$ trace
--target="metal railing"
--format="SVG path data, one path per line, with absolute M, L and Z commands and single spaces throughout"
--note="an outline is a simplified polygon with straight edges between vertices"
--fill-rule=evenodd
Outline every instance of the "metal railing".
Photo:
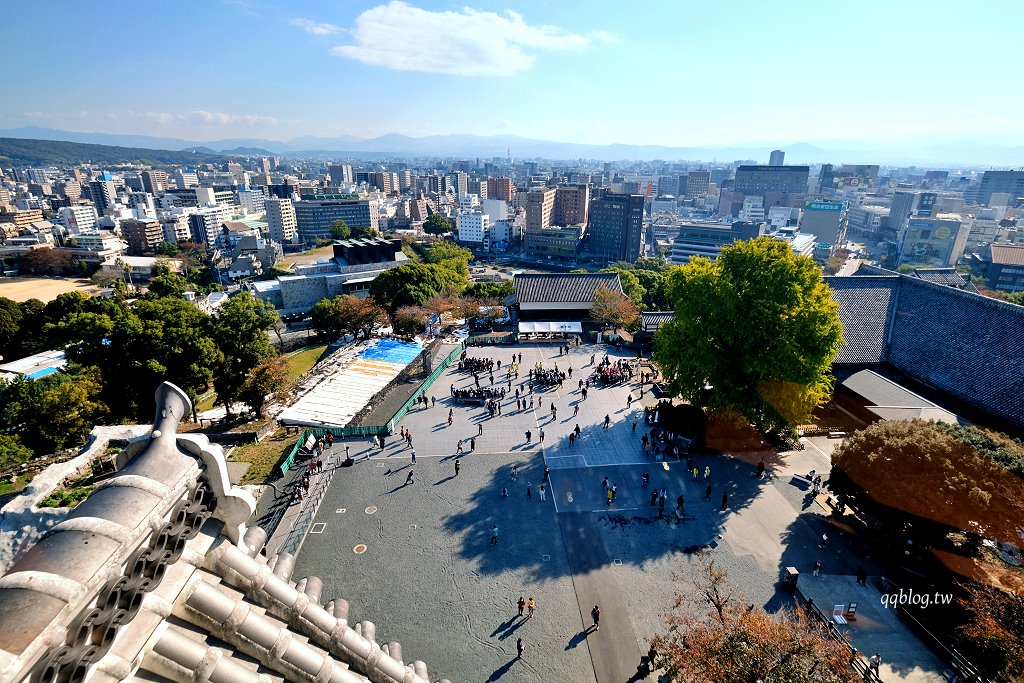
M 339 465 L 333 455 L 328 457 L 327 467 L 316 479 L 310 491 L 304 498 L 299 513 L 293 522 L 285 539 L 278 551 L 280 553 L 289 553 L 294 556 L 298 553 L 335 473 Z
M 834 621 L 822 612 L 814 602 L 809 602 L 804 598 L 804 606 L 808 611 L 811 617 L 823 624 L 829 637 L 843 644 L 850 650 L 852 655 L 851 666 L 862 678 L 866 683 L 882 683 L 882 679 L 872 669 L 869 662 L 860 656 L 860 651 L 851 644 L 848 635 L 839 630 Z M 805 596 L 800 592 L 801 597 Z

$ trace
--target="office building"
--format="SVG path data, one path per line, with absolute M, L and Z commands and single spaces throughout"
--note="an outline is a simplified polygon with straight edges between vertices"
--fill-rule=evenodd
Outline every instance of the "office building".
M 116 202 L 117 196 L 117 191 L 113 181 L 108 179 L 105 179 L 91 181 L 89 185 L 92 201 L 99 215 L 104 215 L 108 209 L 113 207 Z
M 487 199 L 488 195 L 488 184 L 487 180 L 469 180 L 468 183 L 469 194 L 477 196 L 480 201 Z
M 851 207 L 848 213 L 848 231 L 853 235 L 876 236 L 880 233 L 882 227 L 890 215 L 890 208 L 870 205 L 864 205 L 857 207 Z
M 770 166 L 781 166 L 784 164 L 785 152 L 781 150 L 773 150 L 770 154 L 770 158 L 768 164 Z
M 818 251 L 819 255 L 827 253 L 826 258 L 840 245 L 845 241 L 844 216 L 845 203 L 841 202 L 823 201 L 809 201 L 805 203 L 799 224 L 800 231 L 806 234 L 812 234 L 817 237 Z
M 121 233 L 128 246 L 129 255 L 141 256 L 151 251 L 163 241 L 163 230 L 159 221 L 152 219 L 131 219 L 121 221 L 120 225 Z
M 740 194 L 764 196 L 770 193 L 781 193 L 805 195 L 808 188 L 809 166 L 764 166 L 748 165 L 737 168 L 733 191 Z
M 188 219 L 192 242 L 203 244 L 210 248 L 214 248 L 222 223 L 231 220 L 232 212 L 230 207 L 221 205 L 211 205 L 196 209 L 194 213 L 189 214 Z
M 61 208 L 58 213 L 58 221 L 73 234 L 92 230 L 97 227 L 98 219 L 98 215 L 96 210 L 93 206 L 83 205 L 75 205 Z
M 716 259 L 722 248 L 736 242 L 755 238 L 765 234 L 765 227 L 763 223 L 739 222 L 730 224 L 712 223 L 683 223 L 669 253 L 669 261 L 677 266 L 688 263 L 693 256 L 702 256 L 712 259 Z
M 701 198 L 707 195 L 709 191 L 711 174 L 709 171 L 700 170 L 689 172 L 686 176 L 686 183 L 681 188 L 683 192 L 681 196 L 689 200 Z
M 331 181 L 331 185 L 336 187 L 345 184 L 353 184 L 353 172 L 351 164 L 332 164 L 328 166 L 328 172 Z
M 916 265 L 936 267 L 954 267 L 963 255 L 971 228 L 972 220 L 970 216 L 955 214 L 939 214 L 933 217 L 910 217 L 898 245 L 898 265 Z
M 1000 244 L 991 244 L 988 248 L 983 259 L 986 266 L 986 276 L 992 289 L 1008 292 L 1019 292 L 1024 291 L 1024 245 Z
M 7 213 L 0 213 L 0 223 L 9 223 L 14 225 L 16 230 L 19 232 L 29 227 L 32 223 L 44 220 L 43 211 L 38 209 L 32 209 L 28 210 L 17 210 Z
M 588 221 L 590 198 L 590 187 L 586 184 L 576 184 L 578 185 L 562 186 L 556 188 L 552 215 L 552 224 L 560 226 L 577 225 L 586 225 Z
M 150 170 L 141 172 L 142 187 L 144 191 L 153 195 L 156 195 L 166 190 L 169 185 L 169 178 L 166 171 L 154 170 Z
M 459 171 L 459 172 L 451 173 L 447 175 L 449 192 L 453 194 L 457 197 L 468 193 L 468 184 L 469 178 L 467 173 Z
M 237 192 L 239 204 L 248 214 L 258 214 L 265 212 L 265 205 L 266 195 L 260 190 L 240 190 Z
M 644 208 L 645 196 L 638 194 L 629 195 L 606 192 L 603 196 L 595 199 L 591 202 L 586 247 L 591 254 L 614 261 L 635 262 L 640 255 L 642 247 Z
M 534 258 L 571 262 L 575 262 L 578 257 L 584 228 L 579 224 L 566 227 L 559 227 L 543 229 L 526 229 L 523 243 L 525 251 L 528 255 Z
M 523 194 L 520 200 L 525 209 L 526 215 L 526 228 L 539 229 L 544 229 L 551 226 L 556 192 L 555 188 L 535 188 Z
M 297 225 L 296 214 L 291 199 L 272 198 L 265 200 L 266 217 L 270 239 L 281 244 L 289 244 L 295 242 L 297 237 Z
M 299 240 L 307 244 L 315 243 L 318 237 L 322 239 L 331 239 L 330 228 L 336 220 L 344 220 L 350 228 L 364 228 L 375 234 L 379 232 L 379 209 L 377 200 L 363 199 L 353 195 L 323 194 L 302 195 L 301 201 L 295 202 L 294 207 Z
M 375 188 L 388 195 L 399 190 L 399 183 L 397 174 L 389 172 L 374 172 L 369 174 L 368 183 L 371 187 Z
M 985 206 L 990 206 L 993 194 L 1010 194 L 1009 206 L 1017 206 L 1017 200 L 1024 197 L 1024 171 L 990 171 L 984 171 L 980 184 L 977 202 Z
M 489 245 L 490 235 L 489 237 L 490 221 L 489 216 L 485 213 L 478 213 L 464 212 L 456 216 L 456 224 L 458 237 L 458 241 L 476 244 Z
M 496 178 L 489 178 L 487 181 L 487 198 L 493 198 L 500 199 L 507 202 L 511 202 L 516 192 L 515 186 L 511 178 L 505 177 L 500 177 Z
M 888 217 L 886 237 L 890 239 L 898 239 L 902 235 L 908 220 L 912 217 L 928 217 L 933 215 L 937 196 L 934 192 L 925 192 L 896 191 L 893 196 Z

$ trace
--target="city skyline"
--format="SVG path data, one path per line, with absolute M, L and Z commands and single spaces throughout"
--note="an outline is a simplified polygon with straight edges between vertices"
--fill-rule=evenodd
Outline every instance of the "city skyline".
M 73 131 L 179 137 L 199 141 L 244 138 L 288 140 L 304 136 L 371 138 L 391 133 L 416 137 L 451 134 L 506 135 L 570 143 L 687 146 L 810 144 L 850 149 L 860 141 L 889 141 L 896 145 L 959 143 L 1024 145 L 1024 131 L 1011 113 L 1024 97 L 1003 86 L 996 69 L 977 68 L 978 50 L 993 64 L 1014 58 L 1008 32 L 1019 7 L 1000 5 L 1000 23 L 975 3 L 969 12 L 954 3 L 860 4 L 855 8 L 791 2 L 784 10 L 744 1 L 727 7 L 648 2 L 641 12 L 623 12 L 611 3 L 590 3 L 585 13 L 570 4 L 533 2 L 460 4 L 425 2 L 305 3 L 300 7 L 257 0 L 227 0 L 187 8 L 151 4 L 140 18 L 136 8 L 116 1 L 102 15 L 69 2 L 57 23 L 39 7 L 23 3 L 9 13 L 9 53 L 17 56 L 9 77 L 12 96 L 0 104 L 0 129 L 36 126 Z M 130 37 L 151 32 L 157 28 L 162 39 L 150 47 Z M 971 90 L 950 98 L 949 84 L 971 82 Z M 121 45 L 132 45 L 126 59 L 118 54 Z M 963 38 L 985 36 L 976 46 Z M 990 95 L 1000 92 L 998 109 Z

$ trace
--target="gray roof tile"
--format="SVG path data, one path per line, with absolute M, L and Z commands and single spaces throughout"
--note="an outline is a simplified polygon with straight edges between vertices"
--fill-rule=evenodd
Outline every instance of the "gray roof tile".
M 592 301 L 596 289 L 602 285 L 615 292 L 622 292 L 622 287 L 617 273 L 599 273 L 577 274 L 519 274 L 514 279 L 514 290 L 519 303 L 588 303 Z

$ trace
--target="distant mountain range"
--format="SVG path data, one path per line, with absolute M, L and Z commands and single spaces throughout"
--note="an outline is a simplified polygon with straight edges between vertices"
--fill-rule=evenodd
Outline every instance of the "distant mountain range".
M 930 166 L 956 168 L 1024 165 L 1024 146 L 933 138 L 904 139 L 898 145 L 880 143 L 869 145 L 847 141 L 821 146 L 808 144 L 686 147 L 617 144 L 597 145 L 558 142 L 504 135 L 482 136 L 462 134 L 429 136 L 417 138 L 394 134 L 371 138 L 302 136 L 285 142 L 253 138 L 237 138 L 209 141 L 198 141 L 150 136 L 75 132 L 36 127 L 0 130 L 0 137 L 59 141 L 136 148 L 182 151 L 214 155 L 262 156 L 266 155 L 381 158 L 390 156 L 484 158 L 512 156 L 516 160 L 539 158 L 549 159 L 646 160 L 725 162 L 748 159 L 766 163 L 771 150 L 778 148 L 786 152 L 786 163 L 865 163 Z
M 206 153 L 198 152 L 91 144 L 53 140 L 0 137 L 0 167 L 12 166 L 25 166 L 72 165 L 82 163 L 91 163 L 99 165 L 113 165 L 131 163 L 154 165 L 166 165 L 189 166 L 206 163 L 223 163 L 228 159 L 227 155 L 210 151 Z

